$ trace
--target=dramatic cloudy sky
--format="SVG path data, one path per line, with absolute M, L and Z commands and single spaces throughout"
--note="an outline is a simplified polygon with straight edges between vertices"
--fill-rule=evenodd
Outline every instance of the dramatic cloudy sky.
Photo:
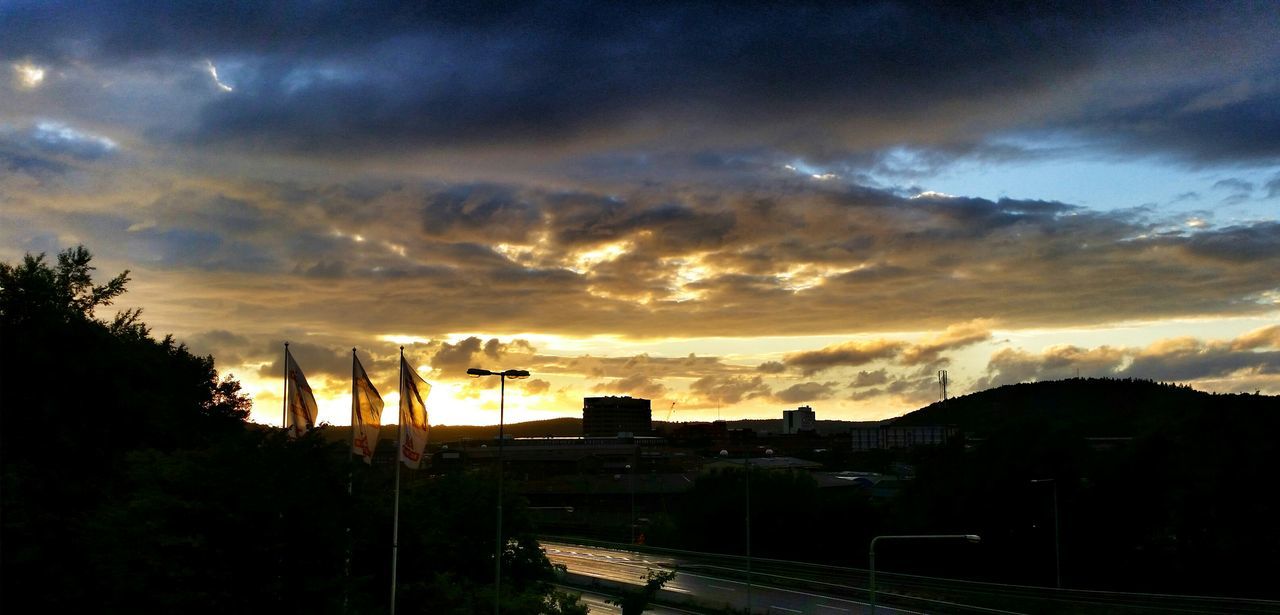
M 938 398 L 937 371 L 948 370 L 954 394 L 1012 382 L 1082 376 L 1138 377 L 1181 382 L 1209 391 L 1280 391 L 1280 3 L 1050 3 L 970 10 L 929 3 L 548 3 L 506 8 L 474 2 L 391 5 L 0 1 L 0 260 L 83 244 L 96 254 L 102 275 L 130 268 L 133 281 L 122 306 L 139 306 L 157 333 L 172 333 L 240 378 L 256 399 L 255 420 L 279 421 L 282 341 L 288 340 L 321 399 L 323 420 L 346 423 L 352 346 L 392 404 L 399 345 L 433 385 L 433 423 L 490 423 L 496 420 L 496 382 L 466 378 L 466 367 L 527 368 L 534 376 L 509 388 L 509 416 L 516 420 L 578 415 L 583 395 L 627 394 L 654 399 L 655 418 L 759 417 L 808 403 L 824 418 L 866 419 L 893 416 Z

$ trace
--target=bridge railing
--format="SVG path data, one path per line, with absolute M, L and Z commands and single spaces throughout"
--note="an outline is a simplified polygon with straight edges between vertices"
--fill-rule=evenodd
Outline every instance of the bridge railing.
M 1057 588 L 976 581 L 915 575 L 877 570 L 877 597 L 904 607 L 914 607 L 932 613 L 1003 613 L 1100 615 L 1186 613 L 1227 615 L 1280 614 L 1280 601 L 1256 599 Z M 868 598 L 868 570 L 860 568 L 752 557 L 750 579 L 752 583 L 818 592 L 828 595 L 859 600 Z M 692 551 L 569 537 L 544 535 L 539 538 L 550 541 L 652 555 L 656 565 L 672 565 L 685 570 L 742 581 L 747 580 L 747 558 L 743 556 Z

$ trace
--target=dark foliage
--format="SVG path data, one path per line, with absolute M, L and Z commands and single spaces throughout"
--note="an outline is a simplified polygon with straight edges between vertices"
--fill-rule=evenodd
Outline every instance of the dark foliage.
M 0 462 L 3 472 L 3 590 L 0 605 L 6 613 L 37 604 L 48 611 L 225 613 L 230 612 L 386 612 L 389 593 L 393 467 L 351 467 L 345 443 L 329 441 L 322 428 L 293 441 L 281 430 L 246 424 L 250 403 L 233 377 L 219 378 L 211 357 L 196 356 L 170 337 L 155 340 L 135 309 L 124 311 L 108 322 L 94 315 L 124 291 L 128 273 L 95 287 L 88 251 L 78 248 L 61 253 L 55 266 L 30 255 L 19 265 L 0 264 Z M 406 473 L 401 511 L 400 608 L 402 612 L 487 613 L 492 611 L 493 492 L 489 479 L 461 475 L 436 481 Z M 582 613 L 576 598 L 552 590 L 553 569 L 532 537 L 519 499 L 507 503 L 508 544 L 504 558 L 503 611 L 510 613 Z

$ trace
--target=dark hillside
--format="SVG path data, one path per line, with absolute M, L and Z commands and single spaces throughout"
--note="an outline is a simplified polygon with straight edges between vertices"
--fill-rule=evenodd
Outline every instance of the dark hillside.
M 1008 385 L 935 403 L 894 420 L 895 425 L 951 424 L 975 435 L 986 436 L 1012 429 L 1044 429 L 1096 437 L 1133 436 L 1168 430 L 1171 426 L 1215 417 L 1225 420 L 1256 420 L 1270 423 L 1280 418 L 1280 397 L 1243 394 L 1225 395 L 1202 392 L 1189 387 L 1141 380 L 1087 379 L 1069 379 L 1054 381 Z

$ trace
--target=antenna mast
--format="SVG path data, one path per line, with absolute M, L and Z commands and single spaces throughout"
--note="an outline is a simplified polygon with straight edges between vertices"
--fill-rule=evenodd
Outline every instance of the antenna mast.
M 941 402 L 946 402 L 948 398 L 947 389 L 949 380 L 947 370 L 938 370 L 938 380 L 940 387 Z

